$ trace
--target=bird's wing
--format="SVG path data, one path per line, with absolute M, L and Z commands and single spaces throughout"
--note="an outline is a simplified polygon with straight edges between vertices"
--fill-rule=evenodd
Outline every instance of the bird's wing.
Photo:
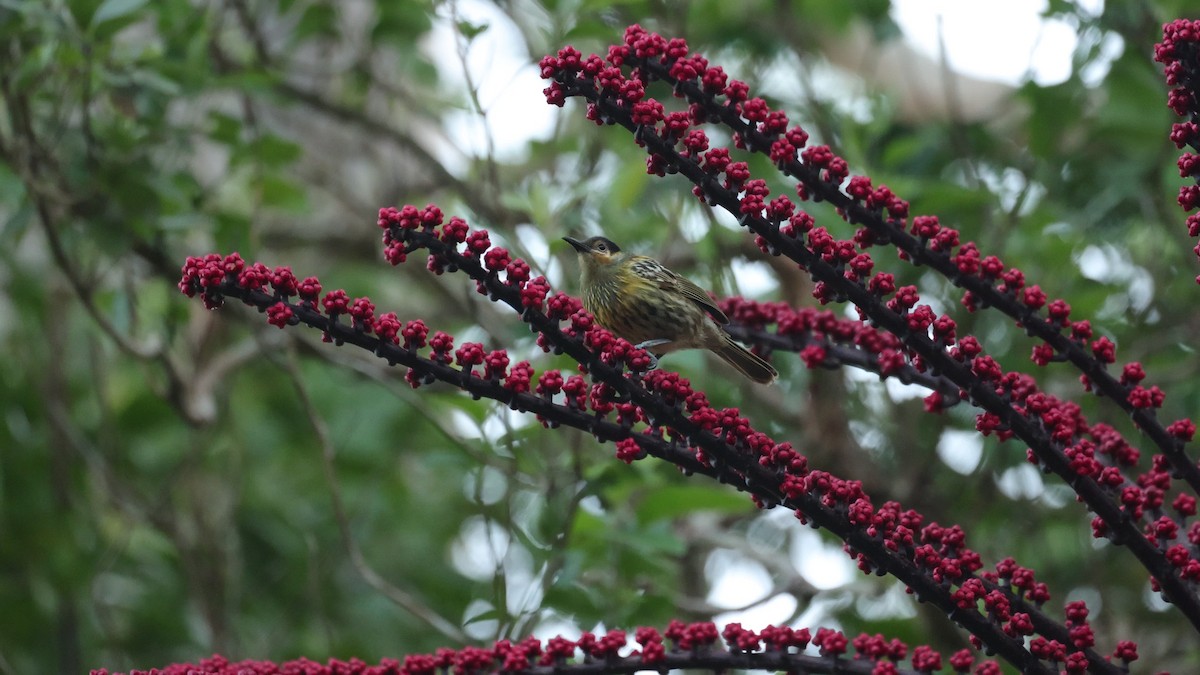
M 636 256 L 632 263 L 632 270 L 639 276 L 658 284 L 661 288 L 676 291 L 700 306 L 717 321 L 722 324 L 728 324 L 730 319 L 715 304 L 706 291 L 691 281 L 670 270 L 654 259 L 644 256 Z

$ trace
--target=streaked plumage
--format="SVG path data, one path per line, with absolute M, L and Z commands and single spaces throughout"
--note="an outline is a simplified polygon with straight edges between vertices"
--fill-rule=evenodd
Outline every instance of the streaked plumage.
M 712 351 L 752 380 L 770 384 L 778 374 L 772 366 L 737 343 L 720 327 L 730 321 L 703 289 L 649 257 L 623 252 L 615 243 L 603 237 L 593 237 L 581 242 L 568 236 L 563 238 L 577 250 L 581 265 L 581 285 L 584 305 L 605 328 L 635 344 L 652 343 L 644 346 L 653 354 L 660 356 L 681 349 L 700 348 Z

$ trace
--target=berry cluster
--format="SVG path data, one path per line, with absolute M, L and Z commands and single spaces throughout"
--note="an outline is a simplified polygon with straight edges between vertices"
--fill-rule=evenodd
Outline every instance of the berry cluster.
M 1179 149 L 1192 148 L 1179 157 L 1178 166 L 1181 177 L 1192 180 L 1191 184 L 1179 188 L 1178 203 L 1186 211 L 1198 211 L 1187 216 L 1186 223 L 1190 237 L 1200 237 L 1200 156 L 1200 94 L 1200 20 L 1180 20 L 1163 25 L 1164 39 L 1155 48 L 1155 60 L 1163 63 L 1167 83 L 1173 87 L 1168 98 L 1168 105 L 1176 114 L 1186 120 L 1173 125 L 1170 137 Z M 1193 250 L 1200 258 L 1200 243 Z M 1200 284 L 1200 275 L 1195 280 Z
M 796 352 L 808 368 L 836 369 L 848 366 L 875 373 L 882 378 L 895 378 L 904 384 L 918 384 L 932 390 L 925 400 L 926 410 L 939 413 L 961 401 L 959 387 L 943 376 L 925 369 L 918 369 L 909 359 L 900 340 L 894 334 L 880 330 L 866 323 L 840 318 L 831 310 L 811 308 L 796 308 L 781 302 L 761 302 L 733 297 L 718 301 L 718 306 L 732 321 L 726 330 L 737 339 L 759 346 L 763 353 L 774 351 Z
M 348 661 L 333 659 L 323 664 L 305 658 L 280 664 L 262 661 L 234 662 L 217 655 L 194 664 L 178 664 L 149 671 L 130 671 L 128 675 L 350 675 L 480 675 L 493 672 L 505 675 L 566 675 L 598 672 L 595 665 L 604 665 L 607 672 L 662 671 L 695 668 L 709 670 L 758 670 L 814 673 L 854 673 L 864 675 L 891 675 L 931 673 L 942 669 L 942 656 L 925 645 L 915 647 L 910 656 L 908 647 L 899 640 L 864 633 L 849 641 L 842 632 L 821 627 L 813 636 L 808 629 L 795 630 L 784 626 L 767 626 L 757 633 L 732 622 L 720 630 L 710 622 L 686 624 L 673 619 L 664 631 L 651 627 L 635 628 L 632 649 L 626 631 L 612 630 L 601 636 L 586 632 L 573 641 L 560 636 L 543 641 L 530 637 L 518 643 L 500 639 L 489 648 L 438 649 L 434 654 L 408 655 L 403 660 L 385 659 L 373 666 L 355 658 Z M 974 661 L 967 650 L 961 650 L 948 659 L 956 672 L 969 672 Z M 992 675 L 1001 672 L 995 661 L 982 661 L 973 671 L 980 675 Z M 898 664 L 911 656 L 912 669 L 902 669 Z M 92 670 L 91 675 L 122 675 L 104 670 Z M 820 653 L 806 655 L 805 648 L 811 643 Z

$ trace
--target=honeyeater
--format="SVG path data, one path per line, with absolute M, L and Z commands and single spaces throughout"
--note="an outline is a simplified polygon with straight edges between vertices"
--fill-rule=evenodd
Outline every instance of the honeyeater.
M 568 237 L 562 238 L 577 250 L 581 268 L 581 288 L 583 304 L 602 326 L 657 357 L 681 349 L 700 348 L 710 350 L 751 380 L 765 384 L 775 381 L 778 373 L 771 365 L 736 342 L 722 327 L 730 320 L 714 303 L 707 293 L 693 282 L 668 269 L 652 258 L 623 251 L 613 241 L 597 235 L 583 241 Z

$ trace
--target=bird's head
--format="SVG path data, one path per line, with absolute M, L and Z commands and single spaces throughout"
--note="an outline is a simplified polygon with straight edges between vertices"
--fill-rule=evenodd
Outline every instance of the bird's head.
M 600 236 L 595 236 L 582 241 L 569 237 L 563 237 L 577 252 L 585 268 L 597 268 L 604 267 L 620 260 L 621 256 L 621 250 L 619 246 L 607 238 Z

